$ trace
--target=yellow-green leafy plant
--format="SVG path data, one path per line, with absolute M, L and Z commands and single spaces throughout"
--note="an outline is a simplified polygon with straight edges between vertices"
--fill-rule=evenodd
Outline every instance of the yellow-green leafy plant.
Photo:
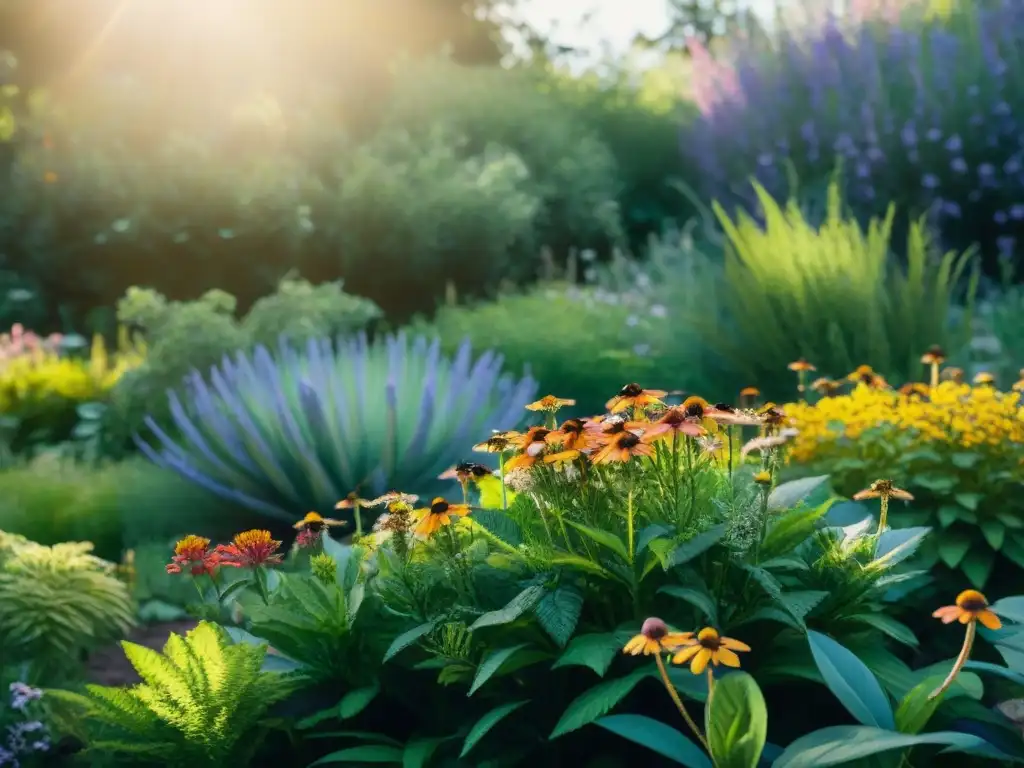
M 869 363 L 883 375 L 906 379 L 917 371 L 919 351 L 934 343 L 954 351 L 967 341 L 968 323 L 950 328 L 949 313 L 959 291 L 966 288 L 968 304 L 973 301 L 973 277 L 965 287 L 963 279 L 972 261 L 971 253 L 936 255 L 923 222 L 911 222 L 907 238 L 905 265 L 889 249 L 895 212 L 892 207 L 883 220 L 873 219 L 865 231 L 855 219 L 845 217 L 839 187 L 834 183 L 829 187 L 825 219 L 819 227 L 808 221 L 795 200 L 783 206 L 758 185 L 756 191 L 763 210 L 763 225 L 741 211 L 734 220 L 719 206 L 714 206 L 727 238 L 723 275 L 716 297 L 722 315 L 705 311 L 694 319 L 704 329 L 710 352 L 723 356 L 746 383 L 755 383 L 772 397 L 782 397 L 789 382 L 780 378 L 779 361 L 812 359 L 824 375 L 839 376 L 860 363 Z
M 102 406 L 112 388 L 126 373 L 140 366 L 144 361 L 146 352 L 144 344 L 130 337 L 126 328 L 119 329 L 117 345 L 110 351 L 101 335 L 94 336 L 88 356 L 83 358 L 61 350 L 69 345 L 66 337 L 60 345 L 46 344 L 17 345 L 13 335 L 0 353 L 0 412 L 15 450 L 37 441 L 59 442 L 72 436 L 87 437 L 86 430 L 75 433 L 76 425 L 84 423 L 97 424 Z
M 972 385 L 944 380 L 933 387 L 918 384 L 896 389 L 859 383 L 849 393 L 826 396 L 814 403 L 800 402 L 785 407 L 790 423 L 799 432 L 789 447 L 789 461 L 813 473 L 827 472 L 836 491 L 850 497 L 882 476 L 916 497 L 911 509 L 897 504 L 889 510 L 889 523 L 894 527 L 929 525 L 936 531 L 921 548 L 919 566 L 930 567 L 938 562 L 962 572 L 973 586 L 982 589 L 1000 564 L 1024 568 L 1024 503 L 1019 492 L 1024 475 L 1024 412 L 1018 391 L 1003 392 L 989 384 Z
M 31 663 L 43 677 L 71 668 L 84 652 L 125 635 L 134 623 L 134 605 L 124 583 L 115 576 L 115 564 L 93 557 L 91 543 L 64 543 L 49 547 L 0 531 L 0 661 L 6 664 Z
M 203 621 L 183 637 L 172 633 L 161 653 L 143 646 L 123 641 L 125 653 L 143 682 L 132 687 L 87 686 L 85 695 L 64 691 L 52 691 L 52 696 L 80 710 L 89 720 L 87 754 L 112 754 L 131 760 L 131 765 L 160 765 L 188 768 L 248 765 L 262 738 L 260 722 L 269 707 L 293 692 L 289 676 L 261 670 L 268 647 L 262 644 L 233 644 L 223 628 Z

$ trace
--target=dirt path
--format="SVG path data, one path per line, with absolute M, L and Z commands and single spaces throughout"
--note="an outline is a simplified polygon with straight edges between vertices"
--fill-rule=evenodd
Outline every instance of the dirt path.
M 92 683 L 109 686 L 131 685 L 141 682 L 119 644 L 112 644 L 93 653 L 87 663 L 87 680 Z M 138 627 L 130 633 L 126 640 L 156 650 L 162 649 L 170 633 L 183 634 L 196 626 L 196 621 L 186 619 L 145 625 Z

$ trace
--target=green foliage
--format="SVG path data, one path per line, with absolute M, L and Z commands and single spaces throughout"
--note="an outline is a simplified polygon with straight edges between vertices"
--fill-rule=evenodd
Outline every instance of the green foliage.
M 962 279 L 971 261 L 970 253 L 936 256 L 922 223 L 913 225 L 908 235 L 906 267 L 897 266 L 889 247 L 894 210 L 883 220 L 873 220 L 865 233 L 855 220 L 844 218 L 838 185 L 830 186 L 825 222 L 818 228 L 809 223 L 794 200 L 784 207 L 757 186 L 765 221 L 764 228 L 742 212 L 734 222 L 717 204 L 716 212 L 728 238 L 724 275 L 715 296 L 705 299 L 709 306 L 718 301 L 722 314 L 694 317 L 707 343 L 707 355 L 719 355 L 747 382 L 755 382 L 768 396 L 780 398 L 792 391 L 792 378 L 783 364 L 802 357 L 814 363 L 821 375 L 842 378 L 859 365 L 869 364 L 884 376 L 906 381 L 919 371 L 921 352 L 935 343 L 954 353 L 968 341 L 969 326 L 949 327 L 949 314 L 955 299 L 965 287 Z M 967 289 L 967 302 L 973 301 L 973 281 Z
M 104 416 L 106 449 L 119 456 L 126 448 L 133 434 L 143 429 L 147 415 L 166 427 L 170 422 L 166 391 L 179 386 L 191 370 L 206 371 L 228 355 L 247 350 L 260 343 L 274 345 L 283 335 L 298 342 L 363 330 L 380 317 L 380 309 L 370 301 L 346 293 L 341 282 L 314 285 L 297 277 L 287 276 L 279 282 L 276 292 L 257 300 L 241 320 L 235 319 L 236 299 L 220 289 L 209 291 L 194 301 L 180 302 L 170 301 L 156 290 L 130 287 L 118 304 L 118 321 L 139 330 L 147 340 L 149 352 L 145 363 L 122 378 L 112 394 L 110 407 Z
M 81 713 L 96 725 L 87 747 L 92 753 L 125 756 L 138 765 L 198 766 L 247 765 L 259 745 L 262 732 L 260 721 L 269 706 L 293 692 L 294 682 L 280 674 L 261 671 L 266 645 L 232 644 L 224 631 L 215 625 L 203 621 L 183 638 L 171 633 L 162 653 L 124 641 L 123 649 L 143 682 L 137 686 L 118 688 L 88 685 L 86 696 L 63 691 L 51 694 L 68 704 L 80 707 Z
M 88 543 L 64 543 L 49 547 L 0 531 L 0 657 L 5 664 L 32 663 L 45 675 L 51 675 L 75 663 L 84 651 L 124 635 L 134 623 L 134 607 L 125 584 L 113 575 L 114 565 L 91 555 L 92 545 Z
M 186 532 L 221 535 L 231 532 L 241 517 L 235 508 L 170 472 L 141 459 L 91 465 L 48 454 L 0 472 L 0 530 L 22 535 L 41 544 L 50 545 L 68 539 L 93 542 L 98 556 L 119 561 L 123 550 L 145 542 L 167 539 Z

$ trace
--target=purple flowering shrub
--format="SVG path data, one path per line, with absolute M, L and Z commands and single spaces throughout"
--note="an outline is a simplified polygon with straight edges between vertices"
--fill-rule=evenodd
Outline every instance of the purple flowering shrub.
M 51 744 L 47 727 L 41 719 L 40 701 L 43 696 L 43 691 L 32 687 L 20 681 L 14 681 L 8 687 L 9 699 L 5 702 L 0 699 L 0 767 L 7 766 L 11 768 L 28 768 L 33 765 L 43 765 L 45 756 L 49 753 Z
M 728 63 L 713 61 L 706 51 L 697 50 L 694 63 L 701 86 L 698 96 L 701 116 L 683 131 L 682 150 L 700 164 L 702 193 L 729 206 L 743 206 L 756 212 L 756 199 L 749 181 L 753 176 L 775 197 L 788 197 L 795 181 L 815 183 L 840 169 L 846 201 L 860 218 L 881 214 L 891 202 L 911 216 L 931 214 L 945 244 L 960 249 L 979 242 L 991 272 L 1000 255 L 1007 257 L 1024 236 L 1024 2 L 997 0 L 977 8 L 972 2 L 940 19 L 905 12 L 898 21 L 876 18 L 845 28 L 832 18 L 804 33 L 783 32 L 771 47 L 745 47 Z

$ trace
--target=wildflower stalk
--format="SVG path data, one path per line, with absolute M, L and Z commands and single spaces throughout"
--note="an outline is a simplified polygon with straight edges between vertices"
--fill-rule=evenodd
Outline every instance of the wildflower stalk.
M 361 507 L 360 500 L 356 499 L 353 504 L 353 512 L 355 527 L 355 535 L 357 538 L 362 536 L 361 512 L 360 507 Z
M 688 726 L 706 751 L 710 754 L 710 748 L 704 736 L 699 728 L 687 711 L 675 688 L 669 678 L 663 661 L 660 654 L 655 654 L 655 659 L 663 684 L 677 709 Z
M 964 643 L 958 656 L 949 674 L 940 686 L 929 695 L 929 700 L 932 700 L 944 694 L 952 684 L 970 657 L 976 635 L 976 621 L 970 620 L 967 625 Z
M 686 468 L 688 477 L 689 493 L 689 498 L 687 522 L 692 523 L 696 505 L 696 478 L 694 473 L 693 460 L 693 438 L 686 436 Z
M 502 506 L 503 511 L 508 511 L 507 490 L 505 479 L 505 451 L 499 451 L 499 477 L 501 484 Z

